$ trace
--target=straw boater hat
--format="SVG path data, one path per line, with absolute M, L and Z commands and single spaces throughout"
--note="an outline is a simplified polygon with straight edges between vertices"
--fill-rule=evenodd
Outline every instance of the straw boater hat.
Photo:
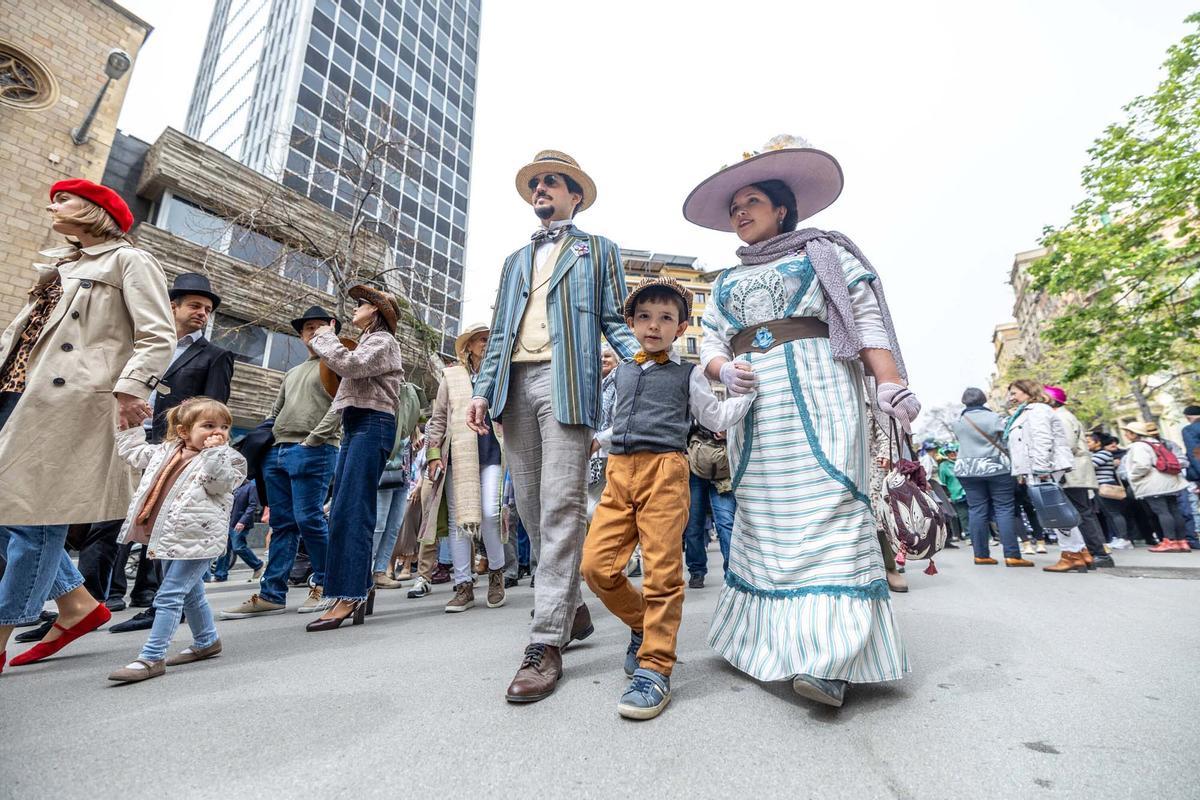
M 795 194 L 798 220 L 803 220 L 830 206 L 840 195 L 844 183 L 842 170 L 836 159 L 828 153 L 811 147 L 806 141 L 798 137 L 780 135 L 768 141 L 762 152 L 747 154 L 743 161 L 724 168 L 703 181 L 690 193 L 683 206 L 683 215 L 689 222 L 711 229 L 730 232 L 735 231 L 730 222 L 729 207 L 734 194 L 746 186 L 774 179 L 783 181 Z
M 687 311 L 686 317 L 691 318 L 693 296 L 691 291 L 674 278 L 663 276 L 657 277 L 647 277 L 642 279 L 627 297 L 624 306 L 624 316 L 632 319 L 638 296 L 646 290 L 655 287 L 664 287 L 677 292 L 684 301 Z
M 1141 422 L 1135 421 L 1121 425 L 1122 429 L 1132 432 L 1139 436 L 1148 437 L 1158 437 L 1159 431 L 1157 424 L 1152 422 Z
M 482 323 L 474 323 L 466 327 L 455 340 L 455 352 L 459 361 L 464 367 L 468 366 L 466 347 L 470 340 L 477 334 L 481 332 L 490 332 L 489 325 Z
M 392 333 L 396 333 L 400 308 L 394 297 L 378 289 L 365 284 L 360 284 L 351 288 L 348 293 L 350 297 L 356 300 L 364 300 L 377 308 L 382 315 L 388 327 Z
M 577 211 L 584 211 L 594 203 L 597 192 L 595 183 L 579 166 L 575 159 L 560 151 L 552 150 L 543 150 L 534 157 L 533 161 L 520 169 L 516 175 L 515 184 L 518 192 L 525 201 L 532 203 L 531 194 L 528 184 L 535 175 L 551 172 L 568 175 L 582 187 L 584 197 Z

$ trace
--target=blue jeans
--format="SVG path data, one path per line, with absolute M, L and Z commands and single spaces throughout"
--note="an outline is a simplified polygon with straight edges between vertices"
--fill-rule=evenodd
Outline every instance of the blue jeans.
M 181 621 L 181 614 L 186 613 L 186 618 L 193 637 L 192 648 L 197 649 L 211 646 L 218 637 L 211 609 L 207 600 L 202 579 L 211 559 L 165 561 L 163 578 L 154 601 L 155 615 L 150 635 L 142 648 L 139 658 L 149 661 L 157 661 L 164 658 L 171 640 Z
M 727 571 L 731 538 L 736 507 L 736 500 L 733 492 L 721 493 L 717 491 L 715 483 L 690 473 L 689 479 L 690 493 L 690 509 L 688 521 L 684 533 L 685 561 L 690 575 L 707 575 L 707 536 L 706 525 L 710 509 L 723 559 L 723 569 Z
M 230 529 L 229 534 L 229 545 L 225 554 L 218 558 L 214 572 L 214 576 L 219 580 L 226 580 L 229 572 L 239 556 L 252 570 L 257 570 L 263 566 L 263 563 L 246 543 L 247 530 L 239 531 Z
M 995 521 L 999 530 L 1001 543 L 1005 558 L 1021 558 L 1016 528 L 1015 491 L 1015 480 L 1010 474 L 1001 474 L 987 477 L 960 477 L 960 482 L 966 494 L 969 520 L 968 525 L 975 557 L 980 558 L 989 557 L 990 543 L 990 522 Z
M 45 525 L 41 526 L 0 526 L 0 549 L 4 554 L 6 565 L 0 584 L 0 626 L 19 625 L 34 621 L 38 618 L 47 599 L 56 599 L 83 584 L 83 578 L 64 550 L 68 529 L 68 525 Z
M 390 565 L 391 555 L 394 550 L 407 505 L 408 486 L 404 485 L 396 488 L 376 489 L 376 521 L 373 539 L 374 559 L 373 572 L 386 572 Z
M 1200 542 L 1197 538 L 1196 522 L 1191 503 L 1191 494 L 1190 489 L 1184 489 L 1179 492 L 1178 497 L 1178 503 L 1181 515 L 1184 521 L 1183 536 L 1193 549 L 1200 549 Z
M 299 537 L 303 537 L 313 568 L 313 585 L 322 585 L 325 577 L 329 530 L 323 508 L 338 451 L 333 445 L 307 447 L 300 444 L 278 444 L 272 448 L 264 467 L 264 472 L 272 533 L 267 567 L 261 581 L 260 594 L 264 600 L 279 604 L 286 603 L 288 575 L 295 559 Z
M 326 557 L 324 597 L 336 600 L 365 600 L 372 583 L 373 554 L 372 549 L 373 534 L 376 523 L 376 490 L 395 437 L 396 422 L 395 415 L 374 410 L 350 407 L 343 410 L 343 437 L 334 478 L 334 491 L 329 523 L 330 533 Z

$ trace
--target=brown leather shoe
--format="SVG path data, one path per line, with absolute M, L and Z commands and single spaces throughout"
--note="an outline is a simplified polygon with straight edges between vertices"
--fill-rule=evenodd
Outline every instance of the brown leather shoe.
M 507 690 L 506 699 L 514 703 L 533 703 L 550 696 L 554 691 L 559 680 L 563 674 L 560 648 L 550 645 L 537 643 L 528 645 L 525 651 L 521 665 Z
M 1062 573 L 1075 571 L 1084 573 L 1088 572 L 1086 563 L 1080 553 L 1063 552 L 1060 555 L 1060 560 L 1053 565 L 1044 567 L 1043 570 L 1049 572 Z
M 996 559 L 989 557 L 974 557 L 974 565 L 996 565 L 999 563 Z
M 1094 564 L 1094 559 L 1089 550 L 1085 549 L 1077 554 L 1083 561 L 1087 570 L 1092 571 L 1096 570 L 1096 566 Z
M 573 622 L 569 642 L 584 640 L 594 633 L 594 627 L 589 609 L 585 604 L 581 604 L 576 611 Z
M 1005 558 L 1005 565 L 1008 567 L 1033 567 L 1037 565 L 1029 560 L 1021 558 Z

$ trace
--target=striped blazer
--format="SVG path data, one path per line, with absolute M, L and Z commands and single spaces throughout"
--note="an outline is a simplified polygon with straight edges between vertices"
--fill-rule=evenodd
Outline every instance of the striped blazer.
M 572 226 L 564 236 L 565 241 L 548 283 L 547 310 L 553 368 L 552 405 L 556 419 L 562 424 L 598 427 L 600 419 L 600 338 L 602 332 L 621 360 L 632 357 L 640 347 L 623 319 L 623 306 L 626 293 L 625 277 L 618 246 L 606 238 L 588 234 Z M 534 244 L 529 244 L 510 255 L 504 263 L 486 352 L 475 385 L 475 395 L 487 399 L 493 419 L 501 421 L 510 385 L 512 357 L 532 286 Z

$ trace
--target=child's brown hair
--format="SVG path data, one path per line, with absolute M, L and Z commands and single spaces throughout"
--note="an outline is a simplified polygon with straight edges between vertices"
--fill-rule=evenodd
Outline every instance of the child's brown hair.
M 167 428 L 165 436 L 166 441 L 180 440 L 179 427 L 184 428 L 188 433 L 197 422 L 203 419 L 209 418 L 221 420 L 232 427 L 233 422 L 231 412 L 225 404 L 214 399 L 201 396 L 197 396 L 184 401 L 179 405 L 170 409 L 166 416 Z

